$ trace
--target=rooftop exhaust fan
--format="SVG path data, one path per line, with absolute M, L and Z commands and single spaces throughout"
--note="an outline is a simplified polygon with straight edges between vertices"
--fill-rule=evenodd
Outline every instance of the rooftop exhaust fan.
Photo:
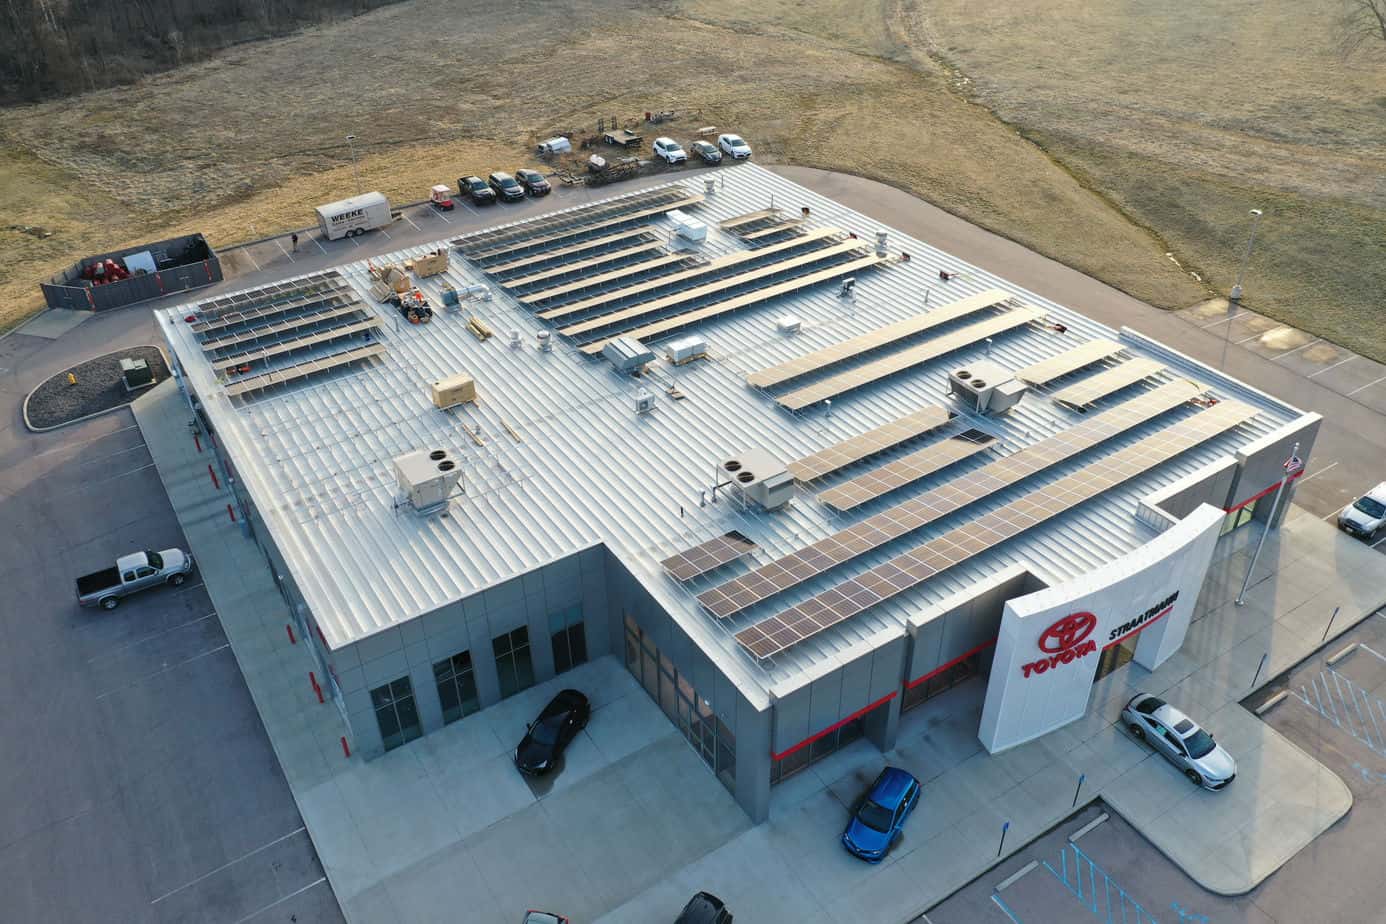
M 990 414 L 1002 414 L 1018 403 L 1027 389 L 1027 385 L 1014 378 L 1010 370 L 992 361 L 983 359 L 972 363 L 966 367 L 956 369 L 949 373 L 950 393 L 977 413 Z
M 730 486 L 733 495 L 744 503 L 756 505 L 768 511 L 778 510 L 786 505 L 792 499 L 794 491 L 794 480 L 783 463 L 763 449 L 750 449 L 722 462 L 718 471 L 718 484 Z
M 417 513 L 425 515 L 445 508 L 456 484 L 460 483 L 462 472 L 456 461 L 447 450 L 443 449 L 418 450 L 396 457 L 392 463 L 399 488 L 406 497 L 408 505 Z

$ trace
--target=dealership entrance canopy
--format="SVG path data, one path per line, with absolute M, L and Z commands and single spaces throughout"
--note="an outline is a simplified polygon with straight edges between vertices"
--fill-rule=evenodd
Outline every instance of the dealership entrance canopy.
M 961 676 L 989 675 L 979 738 L 993 752 L 1027 741 L 1083 715 L 1098 666 L 1119 651 L 1152 668 L 1179 649 L 1219 535 L 1250 519 L 1267 520 L 1291 445 L 1307 460 L 1319 421 L 1128 329 L 1112 330 L 748 163 L 463 237 L 444 243 L 451 265 L 401 294 L 377 281 L 382 266 L 424 257 L 423 248 L 161 313 L 181 385 L 231 473 L 241 514 L 264 551 L 361 755 L 381 754 L 590 658 L 619 656 L 754 819 L 766 817 L 770 786 L 860 736 L 891 748 L 901 713 Z

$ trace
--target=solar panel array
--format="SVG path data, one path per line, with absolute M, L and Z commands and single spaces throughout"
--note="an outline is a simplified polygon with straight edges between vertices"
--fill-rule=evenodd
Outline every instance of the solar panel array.
M 732 297 L 726 300 L 690 310 L 631 330 L 614 332 L 579 348 L 582 353 L 591 356 L 598 355 L 610 337 L 627 336 L 643 339 L 656 338 L 683 327 L 784 295 L 796 292 L 825 281 L 867 270 L 884 262 L 885 258 L 871 254 L 760 289 Z
M 293 317 L 256 327 L 247 328 L 212 339 L 199 342 L 203 352 L 212 353 L 269 336 L 276 336 L 304 327 L 322 323 L 326 321 L 360 312 L 365 306 L 351 294 L 342 293 L 323 303 L 324 307 L 309 310 Z
M 799 482 L 808 482 L 843 468 L 850 464 L 891 448 L 947 423 L 954 416 L 942 407 L 928 406 L 891 422 L 787 464 L 787 470 Z
M 803 219 L 792 219 L 784 221 L 778 221 L 766 227 L 738 234 L 744 242 L 754 242 L 778 234 L 790 232 L 804 224 Z
M 720 536 L 680 552 L 662 561 L 661 565 L 670 576 L 681 582 L 686 582 L 712 571 L 749 553 L 756 548 L 756 544 L 738 531 L 732 530 Z
M 523 304 L 532 304 L 593 287 L 639 277 L 657 268 L 689 262 L 695 258 L 689 253 L 665 253 L 650 259 L 625 265 L 619 268 L 595 275 L 581 277 L 575 280 L 544 290 L 527 294 L 517 299 Z
M 791 360 L 754 372 L 747 377 L 747 383 L 754 387 L 769 388 L 856 357 L 1004 302 L 1010 296 L 1002 290 L 993 289 L 893 323 Z
M 1161 362 L 1142 357 L 1136 357 L 1054 392 L 1051 396 L 1056 402 L 1079 409 L 1084 409 L 1104 397 L 1160 372 L 1166 368 Z
M 548 262 L 556 258 L 641 239 L 650 239 L 655 229 L 647 224 L 636 228 L 597 238 L 589 239 L 567 246 L 544 251 L 538 254 L 484 268 L 488 274 L 503 274 Z
M 375 356 L 385 352 L 385 347 L 379 344 L 368 344 L 278 369 L 228 384 L 225 389 L 228 395 L 235 396 L 286 383 Z
M 727 618 L 778 593 L 930 523 L 1118 435 L 1190 400 L 1205 390 L 1204 386 L 1182 379 L 1160 387 L 946 483 L 923 494 L 904 501 L 801 549 L 698 595 L 698 601 L 713 617 Z
M 202 335 L 240 324 L 263 320 L 320 303 L 335 294 L 351 292 L 349 285 L 334 270 L 295 280 L 275 284 L 251 291 L 223 297 L 197 305 L 197 320 L 189 325 L 193 333 Z
M 680 283 L 693 281 L 703 276 L 712 275 L 746 262 L 761 259 L 768 255 L 798 248 L 840 235 L 839 229 L 829 227 L 818 229 L 797 239 L 757 250 L 737 252 L 719 257 L 692 269 L 629 286 L 619 290 L 559 307 L 542 310 L 536 315 L 547 320 L 551 320 L 600 307 L 655 289 Z M 548 292 L 520 300 L 526 304 L 552 297 Z
M 1089 500 L 1257 416 L 1254 407 L 1227 400 L 1165 428 L 1079 470 L 897 556 L 884 563 L 735 634 L 739 644 L 757 659 L 769 658 L 927 580 L 983 552 Z
M 701 203 L 705 200 L 701 194 L 686 194 L 679 198 L 665 201 L 653 207 L 630 211 L 622 211 L 612 217 L 593 222 L 582 223 L 577 215 L 569 213 L 564 216 L 565 222 L 555 231 L 549 234 L 527 237 L 497 246 L 473 251 L 476 242 L 470 239 L 462 239 L 454 242 L 467 258 L 482 261 L 546 244 L 569 239 L 583 234 L 666 213 L 674 209 L 690 207 Z
M 788 410 L 798 411 L 894 374 L 928 362 L 954 351 L 1023 326 L 1044 316 L 1043 309 L 1025 306 L 973 324 L 915 346 L 907 348 L 778 397 L 777 403 Z
M 1049 382 L 1101 361 L 1120 352 L 1123 348 L 1121 344 L 1104 338 L 1100 338 L 1082 343 L 1067 351 L 1015 371 L 1016 378 L 1035 386 L 1041 386 Z
M 280 355 L 364 333 L 381 327 L 383 323 L 379 317 L 372 316 L 347 324 L 324 328 L 307 335 L 290 340 L 281 341 L 222 357 L 217 361 L 230 365 L 260 362 Z
M 663 245 L 657 241 L 646 241 L 628 247 L 606 251 L 579 261 L 554 267 L 524 276 L 516 277 L 503 281 L 499 284 L 506 289 L 524 288 L 549 279 L 583 272 L 588 269 L 623 260 L 653 251 L 663 251 Z
M 598 316 L 560 329 L 559 334 L 571 337 L 613 325 L 646 318 L 691 301 L 695 301 L 764 278 L 810 265 L 835 256 L 844 255 L 861 247 L 860 242 L 850 240 L 813 250 L 805 254 L 718 279 L 697 287 L 680 291 L 664 297 Z M 764 251 L 751 251 L 750 255 L 759 255 Z
M 819 500 L 841 512 L 847 512 L 863 504 L 936 473 L 956 463 L 993 447 L 997 442 L 995 438 L 979 430 L 971 429 L 939 441 L 818 494 Z
M 584 233 L 621 223 L 643 215 L 658 215 L 665 209 L 680 207 L 674 203 L 687 201 L 690 195 L 680 186 L 667 186 L 633 193 L 614 200 L 584 206 L 490 230 L 473 233 L 452 241 L 453 246 L 470 258 L 486 259 L 503 246 L 514 245 L 521 247 L 552 240 L 551 232 L 575 230 Z
M 770 208 L 732 217 L 719 223 L 721 229 L 729 231 L 744 225 L 775 218 L 781 214 L 780 209 Z

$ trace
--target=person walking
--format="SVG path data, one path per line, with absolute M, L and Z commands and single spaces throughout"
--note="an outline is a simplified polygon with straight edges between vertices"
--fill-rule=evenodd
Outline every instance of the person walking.
M 296 232 L 291 234 L 291 240 L 292 248 L 293 252 L 297 252 L 299 237 Z

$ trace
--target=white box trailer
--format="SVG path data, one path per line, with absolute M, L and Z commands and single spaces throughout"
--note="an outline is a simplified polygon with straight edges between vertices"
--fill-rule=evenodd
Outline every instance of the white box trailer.
M 329 241 L 357 235 L 386 226 L 393 220 L 388 199 L 381 192 L 370 192 L 315 208 L 321 231 Z

